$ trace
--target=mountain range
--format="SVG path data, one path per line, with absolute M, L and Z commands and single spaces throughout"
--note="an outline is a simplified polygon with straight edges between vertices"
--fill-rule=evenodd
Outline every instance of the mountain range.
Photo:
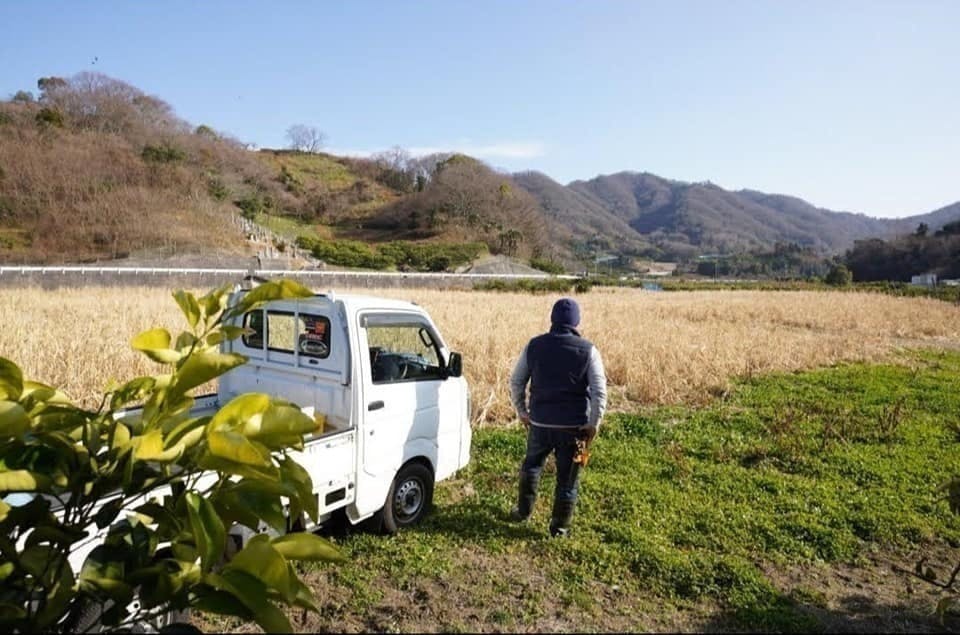
M 598 238 L 610 248 L 621 246 L 630 251 L 654 251 L 656 256 L 667 259 L 687 258 L 710 252 L 732 253 L 741 251 L 769 249 L 777 243 L 795 243 L 829 254 L 841 252 L 852 246 L 855 240 L 867 238 L 887 238 L 914 231 L 922 222 L 933 231 L 960 217 L 960 201 L 932 212 L 898 219 L 885 219 L 819 208 L 797 197 L 749 190 L 729 191 L 709 182 L 691 183 L 667 179 L 650 173 L 624 172 L 571 182 L 565 186 L 538 172 L 521 172 L 513 175 L 513 180 L 537 199 L 548 219 L 572 230 L 575 235 Z
M 960 202 L 929 213 L 898 219 L 882 219 L 819 208 L 799 198 L 750 190 L 729 191 L 709 182 L 687 183 L 644 172 L 620 172 L 562 185 L 540 172 L 504 173 L 465 155 L 444 153 L 415 158 L 399 148 L 364 159 L 335 156 L 310 149 L 256 151 L 205 124 L 195 126 L 177 117 L 169 104 L 122 81 L 88 71 L 69 78 L 41 77 L 39 99 L 23 91 L 0 104 L 0 262 L 39 263 L 111 260 L 155 252 L 171 258 L 200 253 L 245 254 L 253 249 L 245 223 L 270 227 L 277 250 L 301 238 L 336 243 L 335 250 L 360 252 L 401 239 L 440 250 L 427 260 L 439 267 L 445 261 L 438 256 L 448 246 L 479 243 L 492 253 L 571 268 L 605 254 L 660 260 L 687 261 L 706 254 L 769 251 L 780 245 L 825 255 L 842 253 L 861 238 L 886 238 L 913 232 L 923 223 L 931 233 L 960 217 Z

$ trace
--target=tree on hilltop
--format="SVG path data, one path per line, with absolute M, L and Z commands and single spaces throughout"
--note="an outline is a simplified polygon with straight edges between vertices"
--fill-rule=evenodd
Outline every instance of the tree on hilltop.
M 289 144 L 290 149 L 303 152 L 316 153 L 322 149 L 326 141 L 326 136 L 322 131 L 315 127 L 302 124 L 295 124 L 287 129 L 286 134 Z
M 157 97 L 149 95 L 128 83 L 100 73 L 90 72 L 81 72 L 67 79 L 56 77 L 41 77 L 37 83 L 41 103 L 60 112 L 73 124 L 80 128 L 97 132 L 128 133 L 145 130 L 171 132 L 187 130 L 186 124 L 175 116 L 170 105 Z

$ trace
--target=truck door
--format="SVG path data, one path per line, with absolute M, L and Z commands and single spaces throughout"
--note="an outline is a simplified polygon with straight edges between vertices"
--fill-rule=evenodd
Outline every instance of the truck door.
M 444 380 L 439 339 L 426 319 L 417 314 L 370 314 L 361 315 L 360 343 L 365 359 L 360 360 L 363 387 L 362 468 L 360 477 L 365 483 L 361 489 L 358 484 L 357 509 L 362 514 L 380 509 L 393 476 L 407 457 L 424 456 L 436 466 L 440 395 Z

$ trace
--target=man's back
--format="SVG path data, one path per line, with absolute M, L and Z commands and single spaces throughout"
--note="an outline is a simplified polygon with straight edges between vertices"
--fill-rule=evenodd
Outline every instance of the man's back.
M 527 345 L 526 355 L 530 376 L 530 416 L 533 421 L 544 424 L 560 426 L 582 426 L 588 424 L 589 410 L 589 383 L 587 375 L 593 345 L 572 329 L 552 329 L 547 333 L 534 338 Z

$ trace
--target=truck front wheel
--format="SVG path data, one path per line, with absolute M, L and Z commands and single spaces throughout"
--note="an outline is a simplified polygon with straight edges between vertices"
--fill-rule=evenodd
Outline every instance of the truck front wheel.
M 390 534 L 395 533 L 401 528 L 413 525 L 420 521 L 431 507 L 434 484 L 434 478 L 431 470 L 422 464 L 414 462 L 403 466 L 393 481 L 386 501 L 381 513 L 382 519 L 381 526 L 383 531 Z

